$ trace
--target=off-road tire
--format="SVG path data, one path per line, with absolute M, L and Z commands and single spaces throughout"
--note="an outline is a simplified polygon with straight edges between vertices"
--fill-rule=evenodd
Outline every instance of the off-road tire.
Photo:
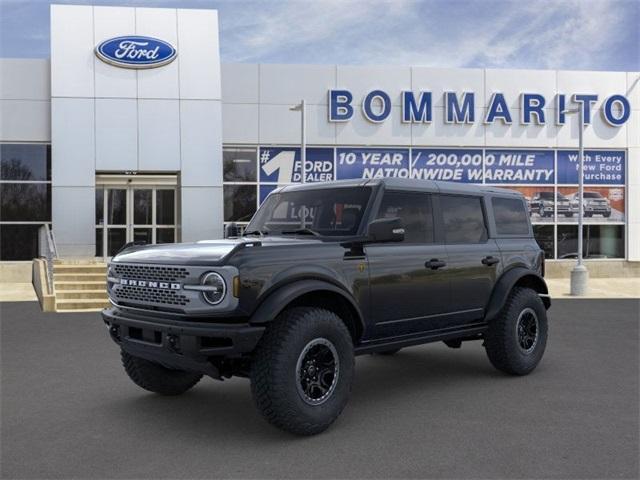
M 187 391 L 197 384 L 203 375 L 196 373 L 169 369 L 159 364 L 131 355 L 123 350 L 121 350 L 121 357 L 124 368 L 130 379 L 138 386 L 148 391 L 168 396 L 179 395 Z
M 535 369 L 544 354 L 547 338 L 548 326 L 545 306 L 536 291 L 528 288 L 515 287 L 510 294 L 503 308 L 496 318 L 490 321 L 485 340 L 485 346 L 488 357 L 495 368 L 512 375 L 526 375 Z M 527 309 L 531 309 L 537 317 L 537 339 L 529 352 L 525 353 L 519 344 L 517 330 L 518 319 L 521 313 Z
M 607 218 L 611 217 L 611 212 L 607 212 L 603 214 L 604 219 L 605 218 Z
M 354 355 L 351 335 L 342 320 L 331 311 L 313 307 L 294 307 L 283 312 L 269 325 L 255 351 L 252 362 L 250 378 L 253 397 L 259 411 L 272 425 L 288 432 L 300 435 L 312 435 L 322 432 L 334 422 L 346 405 L 351 388 L 354 369 Z M 332 344 L 338 357 L 337 368 L 337 375 L 333 389 L 321 404 L 311 405 L 305 401 L 298 387 L 299 378 L 298 363 L 307 345 L 317 339 L 326 339 Z

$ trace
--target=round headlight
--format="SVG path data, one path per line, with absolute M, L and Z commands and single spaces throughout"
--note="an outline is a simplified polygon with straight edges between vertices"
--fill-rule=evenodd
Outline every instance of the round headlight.
M 226 292 L 226 285 L 222 276 L 215 272 L 211 272 L 202 277 L 202 285 L 207 288 L 202 293 L 204 298 L 209 304 L 216 305 L 220 303 L 224 299 Z

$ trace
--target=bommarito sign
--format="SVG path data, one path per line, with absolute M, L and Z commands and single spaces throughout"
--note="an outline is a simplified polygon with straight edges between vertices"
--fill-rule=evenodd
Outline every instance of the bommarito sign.
M 514 119 L 504 94 L 499 92 L 493 93 L 487 106 L 485 118 L 480 119 L 476 113 L 475 92 L 465 92 L 461 94 L 446 91 L 443 95 L 444 107 L 444 122 L 451 124 L 467 124 L 482 120 L 486 125 L 499 121 L 508 124 L 513 123 Z M 552 120 L 558 125 L 565 125 L 568 99 L 566 94 L 556 94 L 555 99 L 555 120 L 548 119 L 545 110 L 548 101 L 543 95 L 536 93 L 520 93 L 520 123 L 526 125 L 532 124 L 543 125 Z M 401 94 L 401 119 L 403 123 L 430 123 L 433 119 L 433 96 L 431 91 L 421 91 L 417 93 L 404 90 Z M 363 97 L 360 106 L 361 113 L 369 121 L 375 123 L 384 122 L 390 116 L 392 103 L 390 95 L 382 90 L 372 90 Z M 328 91 L 329 115 L 329 122 L 347 122 L 352 119 L 356 109 L 352 92 L 345 89 L 332 89 Z M 630 102 L 623 94 L 614 94 L 606 98 L 601 109 L 604 120 L 613 127 L 618 127 L 627 122 L 631 113 Z M 583 94 L 577 93 L 570 96 L 571 102 L 583 108 L 585 125 L 591 124 L 591 108 L 600 96 L 594 94 Z

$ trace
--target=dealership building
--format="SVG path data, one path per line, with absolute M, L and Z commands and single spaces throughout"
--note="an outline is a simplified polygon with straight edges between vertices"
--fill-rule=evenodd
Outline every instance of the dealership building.
M 221 238 L 227 222 L 244 225 L 275 186 L 292 183 L 389 176 L 486 184 L 520 190 L 528 199 L 536 236 L 549 260 L 574 259 L 577 251 L 579 108 L 584 112 L 585 177 L 585 253 L 590 260 L 615 259 L 640 262 L 640 72 L 462 69 L 401 66 L 288 65 L 220 63 L 217 11 L 209 10 L 52 5 L 51 10 L 51 59 L 1 59 L 0 108 L 0 262 L 27 261 L 39 255 L 40 227 L 44 224 L 52 229 L 60 258 L 107 258 L 129 241 L 157 243 Z M 301 150 L 304 141 L 306 162 L 303 169 Z

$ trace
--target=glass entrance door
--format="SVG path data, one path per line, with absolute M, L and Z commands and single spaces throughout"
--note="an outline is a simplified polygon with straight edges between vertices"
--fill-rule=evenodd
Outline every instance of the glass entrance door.
M 176 241 L 176 189 L 171 186 L 143 185 L 112 186 L 104 185 L 96 187 L 96 256 L 103 257 L 110 257 L 114 255 L 127 243 L 132 241 L 150 244 L 159 243 L 170 243 Z

